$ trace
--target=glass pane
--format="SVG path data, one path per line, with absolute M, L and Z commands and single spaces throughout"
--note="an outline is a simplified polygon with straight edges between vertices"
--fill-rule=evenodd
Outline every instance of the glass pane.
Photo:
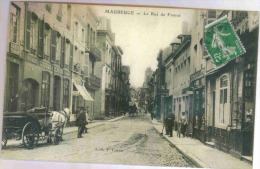
M 222 88 L 223 87 L 227 87 L 228 85 L 228 76 L 223 76 L 220 80 L 220 87 Z
M 227 103 L 227 89 L 224 89 L 224 103 Z
M 220 103 L 223 103 L 223 90 L 220 90 Z

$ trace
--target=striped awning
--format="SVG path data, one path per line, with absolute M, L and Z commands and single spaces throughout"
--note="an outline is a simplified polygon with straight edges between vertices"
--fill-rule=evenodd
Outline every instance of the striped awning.
M 73 83 L 78 91 L 78 93 L 82 96 L 84 100 L 89 101 L 94 101 L 94 100 L 89 93 L 85 88 L 84 86 L 79 85 L 74 82 L 75 83 Z M 73 91 L 74 93 L 72 94 L 76 95 L 76 93 L 77 92 Z

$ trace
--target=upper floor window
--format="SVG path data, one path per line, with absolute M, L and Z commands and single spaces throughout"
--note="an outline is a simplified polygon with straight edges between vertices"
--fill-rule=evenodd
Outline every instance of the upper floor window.
M 78 39 L 78 22 L 75 22 L 75 35 Z
M 44 53 L 45 55 L 50 56 L 50 45 L 51 41 L 50 38 L 51 40 L 50 35 L 50 31 L 51 33 L 50 28 L 51 27 L 45 26 L 44 37 Z M 48 60 L 48 57 L 47 58 Z
M 37 18 L 35 14 L 32 14 L 31 26 L 30 35 L 31 35 L 30 38 L 30 48 L 35 50 L 37 49 L 38 37 L 38 22 Z
M 51 13 L 52 8 L 52 4 L 48 3 L 49 4 L 46 4 L 45 8 L 47 11 Z
M 56 46 L 56 60 L 60 61 L 61 55 L 61 35 L 58 31 L 57 33 Z
M 17 7 L 12 3 L 10 9 L 10 34 L 11 42 L 16 43 L 18 42 L 18 31 L 19 21 L 20 9 Z
M 85 36 L 85 32 L 83 28 L 82 30 L 82 43 L 84 43 Z
M 67 24 L 66 25 L 67 29 L 70 29 L 71 27 L 71 5 L 69 4 L 67 4 Z
M 65 61 L 65 65 L 68 65 L 69 63 L 70 49 L 71 49 L 70 42 L 67 38 L 66 41 L 65 48 L 66 46 L 65 53 L 66 56 Z
M 60 23 L 62 20 L 62 4 L 58 4 L 58 11 L 57 15 L 57 19 Z

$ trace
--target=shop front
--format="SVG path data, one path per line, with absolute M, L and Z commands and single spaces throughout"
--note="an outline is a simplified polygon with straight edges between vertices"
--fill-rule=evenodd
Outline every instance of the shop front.
M 206 70 L 202 69 L 197 72 L 193 74 L 190 76 L 190 80 L 191 84 L 190 83 L 190 88 L 193 92 L 193 95 L 191 99 L 189 99 L 193 101 L 190 104 L 193 106 L 190 106 L 191 113 L 189 113 L 190 117 L 190 119 L 192 119 L 192 134 L 193 137 L 203 142 L 207 141 L 205 139 L 205 77 L 204 75 L 205 71 Z M 191 121 L 191 120 L 189 120 L 190 123 Z

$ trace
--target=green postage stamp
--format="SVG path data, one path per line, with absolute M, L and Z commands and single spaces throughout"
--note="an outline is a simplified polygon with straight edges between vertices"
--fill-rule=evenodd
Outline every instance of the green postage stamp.
M 238 56 L 243 54 L 246 52 L 244 47 L 241 42 L 236 33 L 235 33 L 233 28 L 226 15 L 223 17 L 210 24 L 205 26 L 206 35 L 205 38 L 205 44 L 209 53 L 213 59 L 213 60 L 217 67 L 233 59 Z

